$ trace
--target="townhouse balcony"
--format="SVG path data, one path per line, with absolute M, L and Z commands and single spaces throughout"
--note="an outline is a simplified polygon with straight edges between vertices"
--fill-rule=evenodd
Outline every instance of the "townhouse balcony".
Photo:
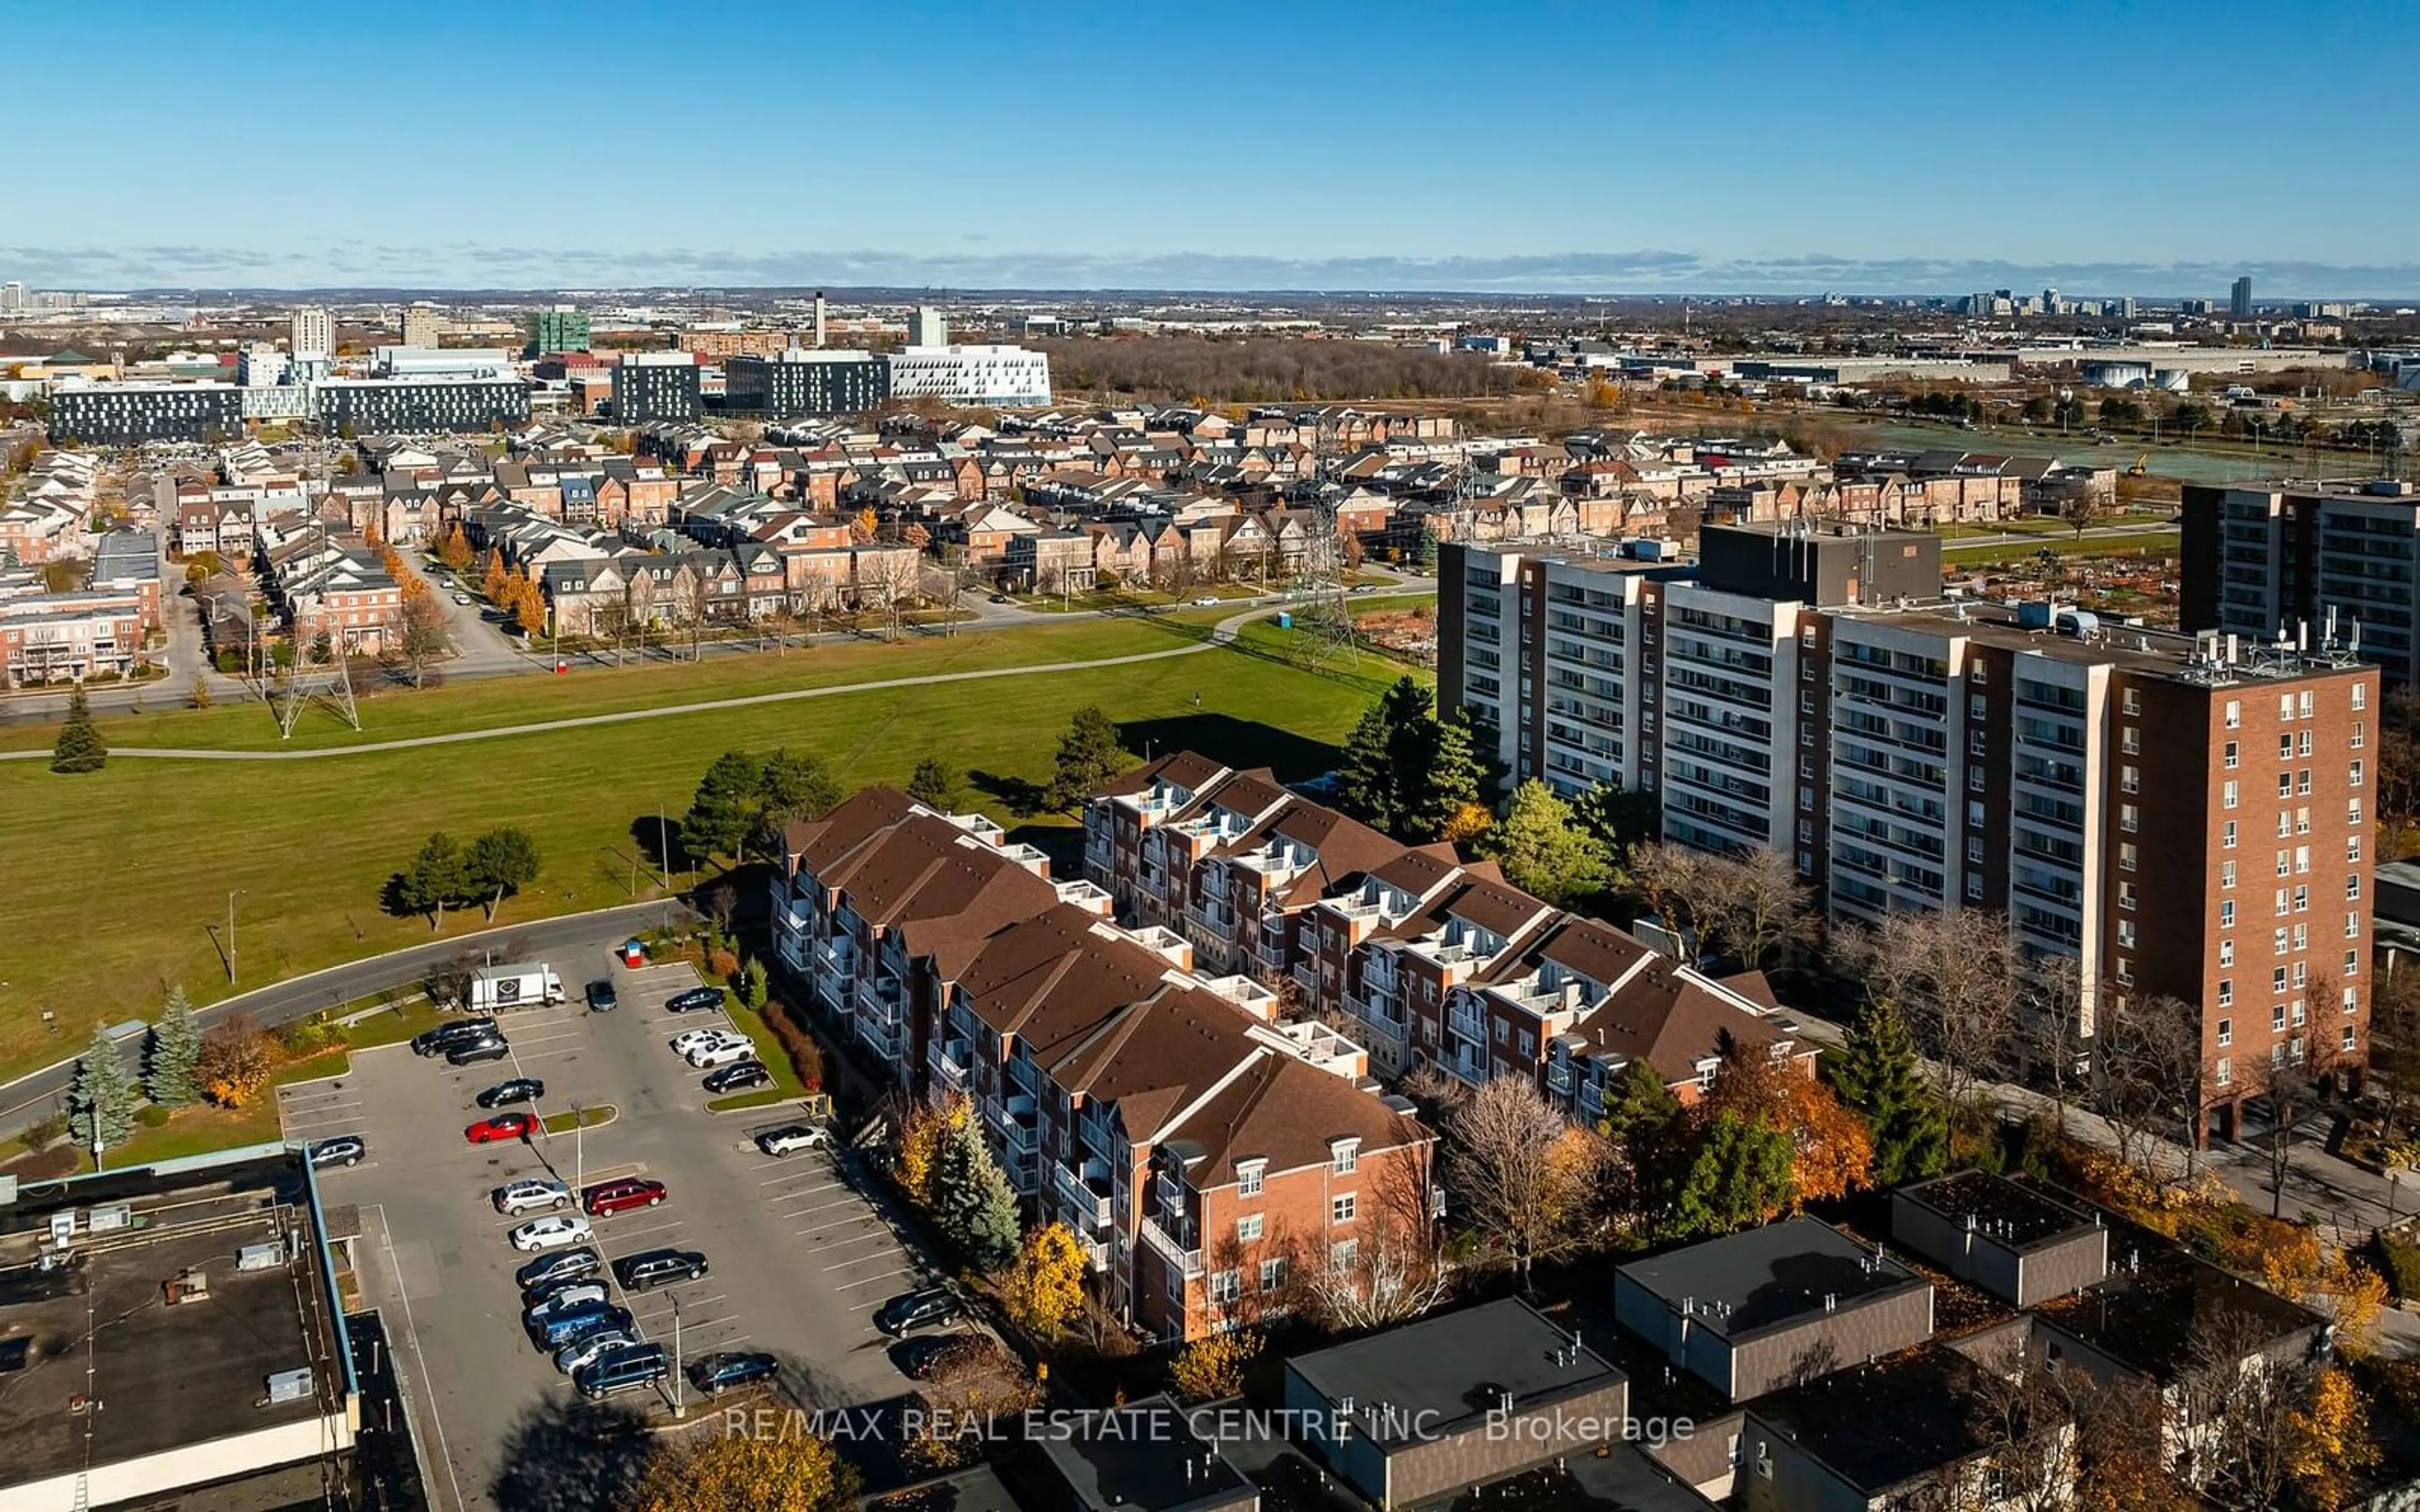
M 1448 1011 L 1447 1026 L 1450 1032 L 1475 1043 L 1484 1044 L 1487 1037 L 1486 1016 L 1474 1007 L 1458 1001 Z
M 1075 1220 L 1073 1227 L 1079 1230 L 1107 1228 L 1113 1220 L 1112 1196 L 1109 1188 L 1109 1172 L 1105 1162 L 1087 1161 L 1081 1173 L 1063 1163 L 1052 1164 L 1052 1182 L 1063 1205 Z
M 894 1027 L 905 1026 L 906 1014 L 904 984 L 896 978 L 885 974 L 856 980 L 853 994 L 858 1012 L 862 1018 Z
M 1590 1117 L 1601 1116 L 1604 1111 L 1604 1090 L 1602 1082 L 1591 1079 L 1580 1082 L 1577 1102 L 1583 1114 Z
M 1086 1241 L 1079 1238 L 1078 1242 L 1084 1249 L 1090 1270 L 1094 1273 L 1106 1273 L 1110 1268 L 1112 1257 L 1112 1247 L 1108 1241 Z
M 1127 1152 L 1121 1148 L 1109 1124 L 1088 1113 L 1078 1119 L 1077 1129 L 1078 1143 L 1090 1157 L 1105 1163 L 1127 1159 Z
M 869 1016 L 859 1015 L 853 1025 L 858 1038 L 879 1059 L 896 1065 L 904 1063 L 907 1053 L 907 1036 L 904 1025 L 878 1021 Z
M 1233 906 L 1223 899 L 1202 896 L 1195 899 L 1188 906 L 1187 912 L 1189 919 L 1220 938 L 1231 938 L 1237 925 Z
M 1020 1161 L 1030 1160 L 1038 1152 L 1040 1146 L 1040 1129 L 1035 1101 L 1031 1095 L 1016 1094 L 1007 1100 L 1001 1124 L 1001 1131 L 1013 1157 Z
M 1474 1085 L 1482 1084 L 1490 1077 L 1486 1053 L 1482 1050 L 1475 1050 L 1471 1045 L 1457 1043 L 1450 1057 L 1440 1057 L 1437 1063 L 1454 1075 Z
M 786 895 L 778 904 L 774 912 L 774 925 L 777 936 L 785 939 L 817 933 L 818 923 L 816 912 L 812 905 Z
M 1550 1094 L 1559 1097 L 1570 1097 L 1573 1087 L 1573 1079 L 1571 1068 L 1567 1062 L 1552 1062 L 1547 1066 L 1544 1075 L 1545 1087 Z
M 1193 1237 L 1188 1233 L 1182 1238 L 1171 1234 L 1155 1218 L 1146 1218 L 1142 1226 L 1142 1239 L 1172 1269 L 1187 1279 L 1202 1274 L 1202 1250 L 1190 1246 L 1182 1241 Z
M 928 1061 L 936 1084 L 951 1092 L 963 1092 L 967 1088 L 971 1072 L 972 1049 L 971 1043 L 962 1038 L 936 1041 Z
M 787 933 L 776 933 L 776 950 L 783 964 L 794 972 L 804 976 L 810 972 L 811 947 L 802 935 Z

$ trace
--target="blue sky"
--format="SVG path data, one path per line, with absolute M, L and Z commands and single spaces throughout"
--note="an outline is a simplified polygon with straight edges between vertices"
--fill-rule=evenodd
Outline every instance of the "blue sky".
M 2226 0 L 1962 5 L 1860 0 L 1739 3 L 1144 5 L 692 3 L 422 0 L 422 4 L 93 1 L 13 7 L 0 131 L 8 147 L 0 277 L 61 287 L 154 285 L 503 286 L 930 284 L 961 287 L 1434 288 L 1556 292 L 1940 291 L 2052 283 L 2073 293 L 2215 294 L 2247 270 L 2261 295 L 2420 295 L 2420 159 L 2394 85 L 2420 65 L 2420 3 L 2345 0 L 2292 8 Z

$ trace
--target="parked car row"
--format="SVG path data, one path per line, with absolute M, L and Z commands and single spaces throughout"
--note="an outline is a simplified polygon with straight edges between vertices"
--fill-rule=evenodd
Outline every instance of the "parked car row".
M 458 1067 L 503 1059 L 510 1054 L 509 1042 L 492 1017 L 475 1016 L 447 1022 L 415 1036 L 410 1042 L 414 1055 L 426 1057 L 442 1056 L 450 1064 Z

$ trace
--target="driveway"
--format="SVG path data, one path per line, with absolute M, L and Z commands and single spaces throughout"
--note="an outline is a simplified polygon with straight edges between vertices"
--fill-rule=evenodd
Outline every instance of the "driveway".
M 456 654 L 443 667 L 447 674 L 475 677 L 501 675 L 533 670 L 536 664 L 520 651 L 518 641 L 507 636 L 499 624 L 488 617 L 475 598 L 470 606 L 454 602 L 456 590 L 442 574 L 429 569 L 418 550 L 397 552 L 408 570 L 427 584 L 445 614 L 448 633 Z
M 704 1252 L 711 1268 L 706 1277 L 615 1301 L 630 1309 L 641 1335 L 690 1358 L 719 1349 L 764 1350 L 783 1362 L 776 1387 L 744 1404 L 832 1409 L 888 1401 L 910 1389 L 870 1318 L 881 1304 L 930 1273 L 863 1186 L 849 1159 L 816 1150 L 772 1160 L 754 1148 L 751 1134 L 792 1119 L 782 1107 L 709 1115 L 699 1075 L 666 1048 L 673 1034 L 718 1022 L 716 1013 L 666 1014 L 661 1001 L 698 979 L 687 965 L 628 971 L 613 965 L 621 1007 L 599 1016 L 575 1003 L 504 1016 L 510 1059 L 458 1071 L 396 1046 L 363 1053 L 347 1077 L 285 1089 L 280 1111 L 291 1138 L 361 1133 L 370 1149 L 363 1165 L 322 1173 L 327 1200 L 357 1204 L 363 1215 L 361 1274 L 365 1303 L 385 1309 L 422 1438 L 438 1512 L 493 1507 L 521 1498 L 577 1394 L 523 1335 L 513 1271 L 530 1257 L 511 1250 L 504 1234 L 520 1221 L 494 1212 L 489 1192 L 515 1176 L 552 1176 L 574 1188 L 629 1174 L 665 1182 L 665 1202 L 595 1220 L 595 1245 L 607 1260 L 662 1245 Z M 545 1080 L 541 1114 L 611 1103 L 613 1121 L 583 1132 L 473 1147 L 463 1138 L 477 1090 L 518 1073 Z M 556 961 L 576 1000 L 584 979 L 607 974 L 600 956 Z M 616 1399 L 664 1424 L 674 1421 L 671 1382 L 661 1397 L 634 1394 Z M 723 1402 L 706 1409 L 685 1385 L 679 1394 L 689 1420 L 712 1422 Z

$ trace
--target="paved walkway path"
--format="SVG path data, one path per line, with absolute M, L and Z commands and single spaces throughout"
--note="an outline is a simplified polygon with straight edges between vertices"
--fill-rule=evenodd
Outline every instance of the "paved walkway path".
M 128 758 L 200 761 L 301 761 L 496 739 L 572 729 L 872 691 L 1136 665 L 1195 655 L 1231 643 L 1241 625 L 1277 611 L 1265 605 L 1219 620 L 1207 639 L 1163 650 L 1099 658 L 923 674 L 741 696 L 352 745 L 314 748 L 230 750 L 184 748 L 112 747 L 111 759 Z M 50 750 L 0 751 L 0 761 L 50 761 Z

